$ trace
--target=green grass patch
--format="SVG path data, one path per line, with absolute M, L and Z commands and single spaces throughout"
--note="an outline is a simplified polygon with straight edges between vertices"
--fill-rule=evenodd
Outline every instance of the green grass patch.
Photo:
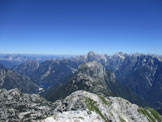
M 106 121 L 104 122 L 108 122 L 108 121 L 105 117 L 100 111 L 98 107 L 97 102 L 89 98 L 85 97 L 85 101 L 87 108 L 91 111 L 93 111 L 100 115 L 100 117 L 104 120 Z
M 101 101 L 106 105 L 108 105 L 108 103 L 103 96 L 100 95 L 98 96 Z
M 154 118 L 160 122 L 162 122 L 162 117 L 159 113 L 152 109 L 149 109 L 149 110 L 154 117 Z
M 128 100 L 126 103 L 129 104 Z
M 149 122 L 154 122 L 159 121 L 157 122 L 162 122 L 162 118 L 160 114 L 154 110 L 150 108 L 138 108 L 138 112 L 143 114 L 144 115 L 148 118 Z
M 119 116 L 120 122 L 127 122 L 120 116 Z
M 103 104 L 107 105 L 111 105 L 113 103 L 111 103 L 107 101 L 106 101 L 105 97 L 104 97 L 100 95 L 98 96 L 100 100 L 101 100 Z

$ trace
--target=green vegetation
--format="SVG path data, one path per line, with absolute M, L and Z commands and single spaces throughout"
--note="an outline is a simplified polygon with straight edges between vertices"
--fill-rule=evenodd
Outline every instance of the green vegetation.
M 129 104 L 128 100 L 126 103 Z
M 108 122 L 108 121 L 100 111 L 97 105 L 97 102 L 89 98 L 85 97 L 85 102 L 87 107 L 90 111 L 94 111 L 101 116 L 102 119 L 106 121 L 104 122 Z
M 162 122 L 162 118 L 160 114 L 154 110 L 153 109 L 149 109 L 149 110 L 154 117 L 156 119 L 160 122 Z
M 103 96 L 99 95 L 99 97 L 98 95 L 99 99 L 104 103 L 102 104 L 109 105 L 113 104 L 107 101 L 106 100 Z
M 120 122 L 127 122 L 120 116 L 119 116 Z
M 109 104 L 108 103 L 103 96 L 100 95 L 98 96 L 105 105 Z
M 154 122 L 159 121 L 157 122 L 162 122 L 162 118 L 159 113 L 152 109 L 148 108 L 138 108 L 138 112 L 142 113 L 144 115 L 148 118 L 149 122 Z
M 147 110 L 142 108 L 138 108 L 138 112 L 143 114 L 144 115 L 148 118 L 149 122 L 156 122 L 156 121 L 152 116 Z

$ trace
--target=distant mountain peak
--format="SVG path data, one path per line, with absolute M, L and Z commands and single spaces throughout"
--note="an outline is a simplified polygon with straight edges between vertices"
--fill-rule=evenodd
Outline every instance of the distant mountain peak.
M 121 59 L 125 59 L 125 54 L 122 52 L 118 52 L 113 55 L 120 57 Z
M 93 51 L 89 51 L 88 54 L 88 56 L 95 56 L 95 52 Z
M 107 55 L 103 54 L 97 54 L 93 51 L 89 51 L 91 52 L 88 52 L 87 56 L 86 54 L 87 61 L 91 61 L 95 60 L 99 62 L 107 62 Z
M 96 59 L 96 55 L 95 52 L 91 51 L 89 53 L 88 51 L 87 57 L 88 61 L 91 61 Z

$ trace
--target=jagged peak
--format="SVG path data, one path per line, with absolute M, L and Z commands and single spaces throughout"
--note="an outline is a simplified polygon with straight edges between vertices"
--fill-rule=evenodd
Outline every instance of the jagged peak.
M 121 59 L 125 59 L 125 54 L 122 52 L 118 52 L 113 55 L 116 56 L 117 56 L 121 58 Z
M 87 55 L 90 56 L 95 56 L 95 52 L 93 51 L 89 51 Z
M 98 62 L 93 60 L 94 61 L 91 61 L 84 63 L 80 65 L 79 66 L 78 71 L 80 71 L 81 70 L 86 72 L 88 69 L 88 71 L 92 71 L 94 73 L 95 72 L 100 74 L 104 72 L 105 68 L 104 70 L 104 67 L 102 66 L 103 65 Z

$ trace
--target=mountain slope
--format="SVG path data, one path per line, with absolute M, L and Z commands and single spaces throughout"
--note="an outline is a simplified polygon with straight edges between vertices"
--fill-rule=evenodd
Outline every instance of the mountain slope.
M 4 88 L 9 90 L 10 89 L 17 88 L 23 92 L 30 93 L 34 93 L 38 92 L 39 88 L 38 86 L 31 81 L 29 77 L 22 75 L 11 70 L 7 69 L 2 66 L 0 66 L 0 88 Z
M 78 69 L 66 82 L 55 86 L 49 89 L 44 93 L 42 95 L 47 99 L 51 101 L 54 101 L 58 99 L 64 98 L 73 92 L 79 90 L 85 90 L 90 92 L 107 96 L 120 96 L 127 99 L 133 101 L 131 102 L 136 102 L 140 104 L 139 100 L 140 101 L 141 101 L 139 97 L 135 95 L 127 88 L 120 85 L 116 79 L 114 74 L 112 72 L 108 71 L 106 71 L 104 67 L 99 63 L 95 61 L 89 61 L 91 62 L 84 63 L 80 65 Z
M 47 99 L 54 101 L 59 98 L 63 97 L 63 98 L 75 91 L 78 90 L 84 90 L 89 91 L 95 93 L 108 95 L 112 95 L 113 94 L 111 90 L 107 85 L 107 82 L 109 82 L 105 80 L 110 80 L 110 77 L 106 78 L 107 76 L 107 74 L 105 70 L 102 65 L 96 62 L 97 61 L 92 61 L 80 65 L 78 69 L 73 76 L 69 78 L 65 83 L 55 86 L 47 91 L 44 95 Z M 112 79 L 110 82 L 115 82 L 113 78 Z
M 74 68 L 69 65 L 66 61 L 67 60 L 60 60 L 62 61 L 56 60 L 51 61 L 53 60 L 49 61 L 46 61 L 40 64 L 39 68 L 34 72 L 33 73 L 31 77 L 32 80 L 36 82 L 35 83 L 45 88 L 47 88 L 57 84 L 65 80 L 68 76 L 72 75 L 75 70 Z
M 4 67 L 9 68 L 11 68 L 15 66 L 16 64 L 13 63 L 13 62 L 5 60 L 0 60 L 0 65 L 1 63 Z
M 128 87 L 132 91 L 143 98 L 144 100 L 149 102 L 151 106 L 152 107 L 159 108 L 157 107 L 162 107 L 162 104 L 160 104 L 162 100 L 162 78 L 161 80 L 162 72 L 162 61 L 161 63 L 158 59 L 151 56 L 139 55 L 141 56 L 134 56 L 130 57 L 130 56 L 125 59 L 123 63 L 118 69 L 115 73 L 117 78 L 120 82 L 122 84 L 123 84 Z
M 14 67 L 13 66 L 13 70 L 17 72 L 28 76 L 31 77 L 31 76 L 36 69 L 38 69 L 39 65 L 40 64 L 36 61 L 34 60 L 31 60 L 27 61 L 21 64 Z
M 148 106 L 158 109 L 162 108 L 162 67 L 161 56 L 159 56 L 151 54 L 141 54 L 137 53 L 133 54 L 127 54 L 120 52 L 113 55 L 102 55 L 96 54 L 93 52 L 89 52 L 87 56 L 86 55 L 84 61 L 93 60 L 94 60 L 102 64 L 107 70 L 111 70 L 115 74 L 116 78 L 122 86 L 129 90 L 126 90 L 132 93 L 136 96 L 140 97 L 140 101 L 135 101 L 135 103 L 141 105 L 141 103 L 142 103 Z

